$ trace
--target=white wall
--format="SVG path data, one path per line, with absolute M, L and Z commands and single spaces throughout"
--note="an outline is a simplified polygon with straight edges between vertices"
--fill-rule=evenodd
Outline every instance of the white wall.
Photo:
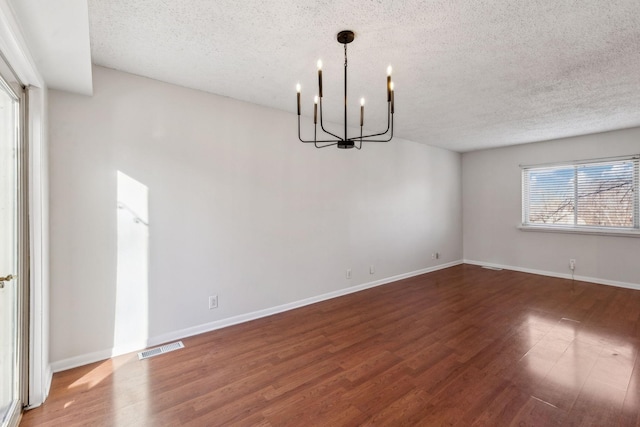
M 640 289 L 640 238 L 519 231 L 516 227 L 521 223 L 521 173 L 520 164 L 534 164 L 635 154 L 640 153 L 640 128 L 630 129 L 537 143 L 467 153 L 463 154 L 463 200 L 464 236 L 463 241 L 465 261 L 492 264 L 513 268 L 566 277 L 570 275 L 569 259 L 576 259 L 575 277 L 601 283 L 613 284 Z
M 230 319 L 403 274 L 462 260 L 461 159 L 460 154 L 399 139 L 387 144 L 366 145 L 362 150 L 317 149 L 297 141 L 295 115 L 95 66 L 93 98 L 50 90 L 51 280 L 51 359 L 57 370 L 108 356 L 114 345 L 118 236 L 116 199 L 118 170 L 148 187 L 148 339 L 152 342 Z M 207 296 L 219 294 L 219 309 L 208 310 Z M 344 278 L 347 267 L 353 270 L 352 280 Z M 430 259 L 433 251 L 441 252 L 440 260 Z M 369 264 L 375 265 L 375 275 L 369 275 Z

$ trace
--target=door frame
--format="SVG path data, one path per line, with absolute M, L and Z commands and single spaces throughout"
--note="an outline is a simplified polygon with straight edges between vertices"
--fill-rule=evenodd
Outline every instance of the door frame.
M 25 301 L 30 307 L 28 355 L 29 359 L 29 373 L 27 409 L 38 406 L 44 402 L 50 390 L 52 373 L 49 357 L 49 224 L 47 109 L 47 87 L 23 35 L 22 29 L 8 0 L 0 0 L 0 50 L 26 90 L 27 94 L 25 125 L 23 136 L 24 144 L 28 150 L 28 175 L 29 195 L 28 193 L 30 252 L 30 283 L 23 283 L 29 290 L 29 301 Z
M 14 377 L 17 382 L 17 393 L 15 397 L 19 408 L 14 405 L 10 408 L 11 416 L 8 420 L 8 426 L 17 425 L 22 413 L 23 408 L 28 404 L 29 394 L 29 326 L 30 308 L 29 299 L 30 277 L 29 200 L 29 160 L 27 132 L 27 102 L 26 89 L 20 82 L 8 62 L 0 51 L 0 86 L 10 94 L 18 103 L 17 118 L 18 122 L 16 140 L 16 213 L 15 224 L 17 232 L 16 252 L 17 262 L 16 281 L 7 285 L 16 287 L 16 340 L 15 344 L 16 356 L 16 370 Z
M 20 288 L 18 293 L 19 327 L 20 332 L 18 343 L 19 347 L 18 362 L 20 373 L 19 395 L 23 408 L 29 405 L 30 351 L 30 329 L 31 307 L 30 303 L 31 261 L 30 215 L 29 162 L 30 155 L 29 151 L 28 124 L 28 88 L 22 87 L 20 103 L 19 149 L 18 170 L 18 251 L 19 258 L 18 265 L 18 274 L 22 274 L 22 279 L 18 281 Z

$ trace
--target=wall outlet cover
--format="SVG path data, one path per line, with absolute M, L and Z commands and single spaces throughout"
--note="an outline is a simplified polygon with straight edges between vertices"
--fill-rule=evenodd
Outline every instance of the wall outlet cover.
M 213 309 L 218 307 L 218 296 L 216 295 L 214 295 L 209 297 L 209 309 Z

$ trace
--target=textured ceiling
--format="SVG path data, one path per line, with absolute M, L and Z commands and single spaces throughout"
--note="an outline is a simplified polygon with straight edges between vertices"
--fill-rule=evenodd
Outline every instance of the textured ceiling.
M 341 29 L 355 30 L 356 39 L 349 47 L 350 116 L 357 120 L 360 96 L 367 98 L 365 122 L 371 124 L 384 122 L 386 65 L 393 64 L 396 93 L 396 136 L 461 152 L 636 126 L 640 126 L 640 0 L 593 0 L 571 1 L 545 0 L 447 0 L 423 1 L 362 0 L 284 1 L 193 0 L 185 1 L 153 0 L 88 0 L 92 59 L 96 64 L 295 113 L 295 83 L 302 83 L 303 114 L 312 114 L 312 97 L 317 89 L 316 60 L 323 59 L 325 117 L 337 123 L 342 123 L 343 48 L 334 38 Z

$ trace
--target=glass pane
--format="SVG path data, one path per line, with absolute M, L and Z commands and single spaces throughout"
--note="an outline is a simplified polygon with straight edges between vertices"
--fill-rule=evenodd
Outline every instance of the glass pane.
M 574 225 L 574 166 L 569 167 L 541 168 L 527 171 L 528 185 L 528 223 L 543 225 Z
M 633 212 L 634 201 L 633 182 L 633 161 L 582 166 L 578 168 L 578 225 L 605 227 L 633 227 L 634 223 Z
M 17 103 L 0 84 L 0 277 L 16 274 L 17 270 L 17 120 Z M 15 279 L 4 283 L 0 291 L 0 419 L 5 419 L 10 415 L 9 411 L 17 396 L 17 288 Z

